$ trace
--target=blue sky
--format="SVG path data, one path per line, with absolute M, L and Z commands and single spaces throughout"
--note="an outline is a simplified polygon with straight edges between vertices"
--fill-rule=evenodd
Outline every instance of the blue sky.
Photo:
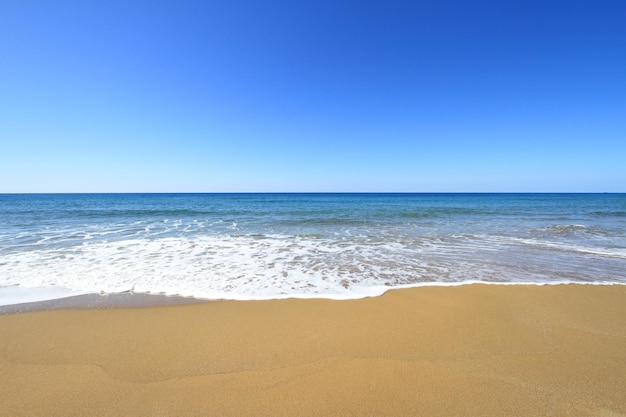
M 0 192 L 179 192 L 266 191 L 626 191 L 626 1 L 462 1 L 458 0 L 426 1 L 52 1 L 4 0 L 0 7 Z

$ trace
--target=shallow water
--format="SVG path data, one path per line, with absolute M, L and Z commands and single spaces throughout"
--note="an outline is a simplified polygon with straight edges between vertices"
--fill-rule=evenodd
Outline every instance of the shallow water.
M 380 294 L 389 288 L 420 285 L 455 285 L 467 282 L 518 283 L 554 283 L 569 282 L 626 284 L 626 194 L 88 194 L 72 195 L 0 195 L 0 287 L 60 287 L 80 293 L 132 291 L 188 295 L 202 298 L 255 299 L 298 297 L 356 298 Z M 0 289 L 0 305 L 16 301 Z

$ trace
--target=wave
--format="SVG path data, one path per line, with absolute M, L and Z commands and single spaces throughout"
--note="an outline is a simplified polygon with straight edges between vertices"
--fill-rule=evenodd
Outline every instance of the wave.
M 177 217 L 202 216 L 213 216 L 221 214 L 218 210 L 172 209 L 128 209 L 112 210 L 67 210 L 67 215 L 74 218 L 132 218 Z M 241 215 L 241 212 L 231 212 L 232 215 Z
M 626 211 L 595 211 L 589 213 L 590 216 L 601 217 L 626 217 Z
M 626 248 L 611 249 L 568 245 L 541 240 L 496 238 L 489 236 L 405 237 L 391 240 L 358 237 L 333 239 L 315 234 L 287 235 L 262 235 L 226 235 L 183 237 L 131 238 L 53 248 L 45 246 L 4 254 L 0 266 L 0 286 L 18 285 L 30 287 L 57 285 L 77 291 L 98 292 L 113 292 L 128 291 L 176 294 L 207 298 L 280 298 L 291 297 L 358 298 L 359 294 L 372 293 L 375 289 L 434 283 L 459 283 L 471 280 L 483 282 L 548 282 L 567 280 L 574 282 L 626 282 L 624 264 Z
M 600 226 L 595 225 L 591 226 L 588 226 L 580 224 L 557 224 L 544 227 L 532 229 L 531 233 L 538 235 L 549 237 L 550 236 L 557 237 L 575 237 L 579 236 L 598 237 L 613 237 L 620 233 L 616 230 L 609 230 Z
M 501 242 L 508 242 L 508 244 L 515 244 L 535 248 L 545 248 L 555 252 L 563 252 L 577 254 L 587 254 L 599 257 L 626 260 L 626 247 L 592 247 L 579 244 L 530 238 L 510 237 L 500 239 Z M 572 261 L 576 261 L 577 259 L 573 257 Z
M 472 208 L 454 207 L 435 207 L 437 208 L 417 209 L 410 211 L 403 211 L 396 213 L 391 213 L 391 215 L 396 215 L 402 218 L 435 218 L 453 216 L 488 216 L 500 214 L 497 210 L 488 210 Z

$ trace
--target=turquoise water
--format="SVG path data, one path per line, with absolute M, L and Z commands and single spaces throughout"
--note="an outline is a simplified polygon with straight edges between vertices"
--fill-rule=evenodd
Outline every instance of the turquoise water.
M 0 287 L 59 287 L 82 292 L 112 292 L 129 290 L 189 295 L 208 298 L 254 299 L 297 297 L 353 298 L 379 294 L 390 288 L 420 285 L 449 285 L 470 282 L 527 283 L 626 283 L 626 194 L 86 194 L 52 195 L 0 195 Z

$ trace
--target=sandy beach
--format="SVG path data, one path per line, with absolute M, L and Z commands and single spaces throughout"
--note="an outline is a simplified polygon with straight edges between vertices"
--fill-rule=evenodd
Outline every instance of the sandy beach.
M 139 308 L 95 309 L 67 309 L 0 315 L 0 416 L 420 416 L 626 416 L 626 286 L 561 285 L 557 286 L 516 286 L 470 285 L 457 287 L 429 287 L 390 291 L 385 296 L 351 301 L 312 300 L 224 301 L 197 304 Z

